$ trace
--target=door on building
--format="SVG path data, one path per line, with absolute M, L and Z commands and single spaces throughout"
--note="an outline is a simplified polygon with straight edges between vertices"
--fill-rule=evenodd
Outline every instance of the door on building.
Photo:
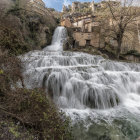
M 86 46 L 90 46 L 91 40 L 86 40 Z

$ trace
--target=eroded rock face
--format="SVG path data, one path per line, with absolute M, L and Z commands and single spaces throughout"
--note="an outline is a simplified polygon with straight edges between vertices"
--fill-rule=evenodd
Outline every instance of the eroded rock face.
M 57 18 L 56 20 L 52 12 L 50 10 L 50 13 L 46 13 L 46 15 L 41 15 L 34 12 L 26 11 L 26 4 L 25 0 L 24 3 L 20 4 L 17 4 L 16 1 L 8 0 L 1 0 L 0 3 L 0 45 L 3 49 L 4 48 L 3 52 L 7 51 L 10 53 L 18 55 L 29 51 L 32 50 L 40 49 L 46 46 L 51 44 L 52 36 L 53 36 L 53 32 L 57 25 Z M 23 10 L 16 10 L 21 8 L 25 10 L 23 13 Z M 22 2 L 24 2 L 22 0 L 18 0 Z M 4 46 L 8 46 L 8 48 L 7 48 Z M 8 37 L 7 34 L 10 34 Z M 10 48 L 12 48 L 12 53 L 11 50 Z M 8 44 L 10 45 L 5 45 Z M 13 40 L 12 38 L 13 36 Z M 16 39 L 17 37 L 17 41 Z M 16 52 L 15 50 L 16 48 Z

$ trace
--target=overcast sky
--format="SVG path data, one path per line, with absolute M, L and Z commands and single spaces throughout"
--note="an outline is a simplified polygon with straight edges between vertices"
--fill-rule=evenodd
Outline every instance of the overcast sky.
M 50 8 L 54 8 L 59 11 L 63 10 L 62 9 L 63 4 L 67 5 L 72 4 L 70 3 L 77 0 L 42 0 L 45 2 L 46 6 Z M 76 1 L 86 2 L 90 2 L 93 0 L 78 0 Z M 95 2 L 99 2 L 101 0 L 94 0 Z
M 94 1 L 92 0 L 42 0 L 45 2 L 46 6 L 47 7 L 51 8 L 55 8 L 57 11 L 61 11 L 62 9 L 63 4 L 68 5 L 72 3 L 74 1 L 89 2 Z M 140 0 L 133 0 L 136 6 L 137 5 L 138 6 L 139 5 L 140 7 Z M 100 2 L 102 0 L 93 0 L 96 2 Z M 121 1 L 121 2 L 124 0 L 118 0 L 116 1 Z M 126 1 L 130 1 L 132 0 L 128 0 Z M 113 0 L 115 1 L 117 0 Z

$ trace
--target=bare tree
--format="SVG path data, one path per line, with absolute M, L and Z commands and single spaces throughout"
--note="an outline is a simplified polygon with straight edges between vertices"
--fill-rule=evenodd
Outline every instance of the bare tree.
M 135 26 L 137 30 L 137 26 L 136 23 L 138 22 L 140 15 L 140 7 L 133 5 L 136 4 L 134 0 L 123 0 L 123 2 L 121 1 L 119 5 L 119 1 L 117 6 L 114 6 L 114 4 L 115 2 L 109 0 L 105 3 L 107 3 L 107 6 L 108 12 L 106 12 L 106 16 L 104 16 L 108 18 L 106 18 L 109 22 L 107 26 L 106 24 L 105 31 L 106 35 L 111 39 L 115 41 L 116 41 L 117 45 L 116 53 L 116 57 L 119 59 L 122 46 L 123 40 L 124 38 L 128 39 L 128 33 L 129 31 L 131 35 L 132 29 L 134 32 L 134 28 L 131 27 L 135 25 Z M 140 2 L 137 1 L 138 5 Z M 127 31 L 127 35 L 126 33 Z
M 140 31 L 139 27 L 140 21 L 138 22 L 137 20 L 137 29 L 138 35 L 139 45 L 140 43 Z

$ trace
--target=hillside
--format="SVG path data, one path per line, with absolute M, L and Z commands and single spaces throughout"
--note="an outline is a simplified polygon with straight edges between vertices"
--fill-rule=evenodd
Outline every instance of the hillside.
M 21 54 L 27 51 L 35 49 L 39 49 L 44 47 L 49 44 L 50 44 L 53 31 L 55 28 L 57 24 L 58 19 L 54 17 L 52 12 L 50 11 L 44 15 L 39 14 L 26 8 L 26 3 L 22 4 L 18 3 L 21 1 L 17 1 L 3 0 L 1 1 L 0 2 L 0 28 L 0 46 L 1 50 L 6 51 L 10 51 L 10 53 L 15 54 Z

